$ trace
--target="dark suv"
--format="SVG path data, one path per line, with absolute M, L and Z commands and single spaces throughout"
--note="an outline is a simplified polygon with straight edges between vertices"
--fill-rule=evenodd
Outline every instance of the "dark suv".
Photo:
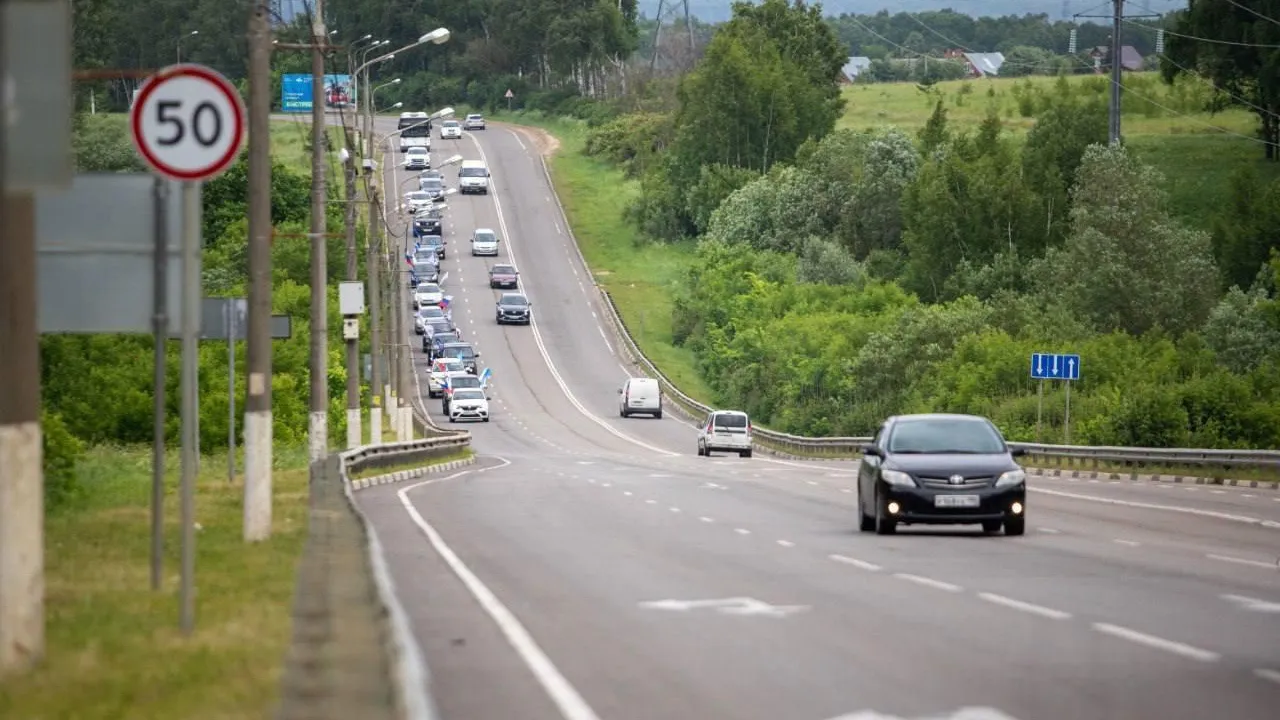
M 496 315 L 496 324 L 531 324 L 532 311 L 531 304 L 523 294 L 517 293 L 504 293 L 497 302 Z

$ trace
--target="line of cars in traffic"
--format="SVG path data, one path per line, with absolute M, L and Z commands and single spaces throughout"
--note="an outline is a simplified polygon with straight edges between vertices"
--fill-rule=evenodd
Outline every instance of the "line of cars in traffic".
M 993 423 L 980 415 L 916 414 L 889 417 L 865 446 L 858 472 L 856 512 L 860 531 L 890 534 L 903 525 L 978 524 L 987 533 L 1023 536 L 1026 525 L 1026 473 L 1015 459 L 1024 453 L 1010 446 Z M 445 191 L 442 177 L 429 171 L 420 178 L 420 193 L 409 202 L 419 207 L 412 224 L 419 244 L 413 260 L 419 280 L 413 296 L 423 348 L 432 362 L 428 394 L 440 398 L 449 421 L 490 419 L 486 390 L 488 370 L 478 371 L 478 352 L 464 341 L 451 319 L 440 262 L 448 253 L 440 222 Z M 753 427 L 749 414 L 735 410 L 711 410 L 698 425 L 697 456 L 708 457 L 724 451 L 749 459 L 753 453 Z M 509 262 L 494 262 L 488 269 L 489 288 L 504 291 L 496 302 L 495 321 L 499 324 L 532 324 L 532 304 L 522 292 L 518 269 Z M 620 418 L 645 415 L 663 418 L 663 394 L 657 379 L 632 376 L 618 389 Z M 459 173 L 459 192 L 488 192 L 489 171 L 482 162 L 465 161 Z M 471 256 L 499 257 L 502 243 L 494 229 L 476 228 L 470 238 Z

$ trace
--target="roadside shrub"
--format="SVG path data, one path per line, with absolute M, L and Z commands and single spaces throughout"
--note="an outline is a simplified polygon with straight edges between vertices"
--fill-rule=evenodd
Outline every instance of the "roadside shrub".
M 81 490 L 77 471 L 77 467 L 84 454 L 84 445 L 69 430 L 59 414 L 46 411 L 42 413 L 43 443 L 43 461 L 45 500 L 46 511 L 56 510 L 66 505 L 77 497 Z

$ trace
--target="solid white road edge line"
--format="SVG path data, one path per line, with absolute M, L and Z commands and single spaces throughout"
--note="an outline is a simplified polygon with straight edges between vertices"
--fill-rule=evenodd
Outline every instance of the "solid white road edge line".
M 463 472 L 447 477 L 420 482 L 399 490 L 397 494 L 408 515 L 426 537 L 428 541 L 498 627 L 510 645 L 520 657 L 566 720 L 599 720 L 598 716 L 573 686 L 563 675 L 516 617 L 455 553 L 432 526 L 425 520 L 408 497 L 408 493 L 417 488 L 455 478 L 468 473 Z M 511 462 L 500 458 L 505 464 L 476 471 L 481 472 L 509 466 Z
M 674 456 L 679 454 L 656 447 L 622 432 L 589 411 L 576 397 L 569 388 L 551 358 L 541 337 L 536 316 L 530 320 L 530 326 L 535 342 L 553 378 L 572 405 L 584 416 L 618 438 L 661 455 Z M 505 217 L 497 191 L 491 178 L 488 194 L 494 205 L 501 231 L 507 238 L 508 252 L 511 262 L 518 272 L 519 268 L 512 236 L 505 221 Z M 472 134 L 468 136 L 479 153 L 482 161 L 488 166 L 487 156 L 479 142 Z M 525 294 L 529 294 L 526 287 Z
M 1249 559 L 1213 554 L 1206 554 L 1205 557 L 1209 559 L 1225 562 L 1269 569 L 1277 569 L 1280 565 L 1280 560 L 1273 562 L 1267 562 Z
M 1280 684 L 1280 671 L 1274 670 L 1273 669 L 1259 668 L 1254 671 L 1254 674 L 1260 678 L 1276 683 Z
M 1094 623 L 1092 627 L 1096 631 L 1139 644 L 1203 662 L 1217 662 L 1220 658 L 1220 654 L 1174 641 L 1150 635 L 1123 627 L 1104 623 Z
M 1072 617 L 1071 613 L 1021 601 L 992 593 L 980 592 L 977 596 L 984 600 L 1010 608 L 1056 620 L 1067 620 Z
M 1175 506 L 1086 495 L 1035 487 L 1027 487 L 1030 491 L 1054 496 L 1142 509 L 1156 510 L 1194 515 L 1219 519 L 1271 528 L 1280 528 L 1280 522 L 1272 521 L 1254 517 L 1216 511 L 1180 506 Z

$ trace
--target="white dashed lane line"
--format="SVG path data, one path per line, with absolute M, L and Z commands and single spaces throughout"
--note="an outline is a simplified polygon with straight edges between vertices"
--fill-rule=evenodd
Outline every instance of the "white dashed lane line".
M 1217 662 L 1221 656 L 1217 653 L 1182 643 L 1158 637 L 1120 626 L 1104 623 L 1093 623 L 1092 627 L 1095 631 L 1154 649 L 1160 650 L 1203 662 Z
M 957 585 L 922 576 L 906 573 L 894 573 L 894 577 L 905 581 L 914 583 L 923 586 L 948 592 L 957 593 L 961 592 L 963 588 Z
M 1010 598 L 993 593 L 981 592 L 978 597 L 989 602 L 1020 611 L 1059 621 L 1071 619 L 1072 615 L 1067 612 Z
M 833 561 L 843 564 L 849 565 L 870 572 L 877 572 L 882 570 L 882 566 L 865 561 L 837 554 L 832 554 L 827 557 Z

